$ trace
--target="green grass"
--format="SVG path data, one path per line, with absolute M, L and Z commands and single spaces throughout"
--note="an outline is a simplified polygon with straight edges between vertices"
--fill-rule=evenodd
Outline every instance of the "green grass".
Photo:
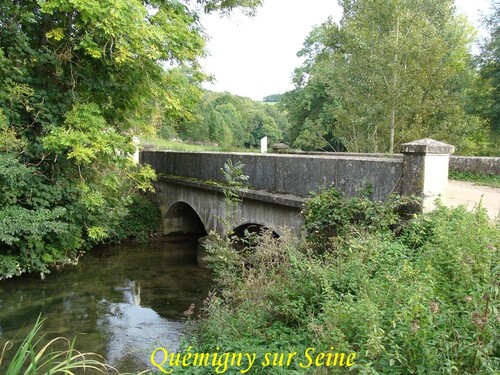
M 157 139 L 149 140 L 143 142 L 149 144 L 154 144 L 157 149 L 164 150 L 189 151 L 219 151 L 219 148 L 216 146 L 193 144 L 170 140 L 166 140 L 161 138 L 155 138 Z
M 160 138 L 155 138 L 157 139 L 143 141 L 143 144 L 154 144 L 157 149 L 162 150 L 186 151 L 195 152 L 207 151 L 226 152 L 259 152 L 259 150 L 253 149 L 243 148 L 233 147 L 235 146 L 227 147 L 215 146 L 211 145 L 207 145 L 195 144 L 177 141 L 171 140 L 167 140 Z
M 496 188 L 500 188 L 500 175 L 488 174 L 487 175 L 469 172 L 449 171 L 449 178 L 453 180 L 457 180 L 466 181 L 472 182 L 478 185 L 488 186 Z

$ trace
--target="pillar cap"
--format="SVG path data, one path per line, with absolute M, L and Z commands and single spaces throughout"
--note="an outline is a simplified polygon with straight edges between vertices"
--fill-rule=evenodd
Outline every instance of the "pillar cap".
M 400 147 L 401 152 L 404 154 L 440 154 L 449 155 L 454 153 L 455 147 L 446 143 L 441 142 L 428 138 L 427 138 L 403 144 Z

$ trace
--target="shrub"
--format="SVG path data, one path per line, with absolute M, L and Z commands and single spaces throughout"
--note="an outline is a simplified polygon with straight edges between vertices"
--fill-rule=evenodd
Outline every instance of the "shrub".
M 116 232 L 116 239 L 120 240 L 126 238 L 132 238 L 140 240 L 146 240 L 149 236 L 157 231 L 160 225 L 161 215 L 159 208 L 153 201 L 146 196 L 141 194 L 136 194 L 132 196 L 131 204 L 127 207 L 129 211 L 120 223 Z
M 372 232 L 389 229 L 397 229 L 402 225 L 403 221 L 402 215 L 405 207 L 417 203 L 419 199 L 412 197 L 400 197 L 392 194 L 385 202 L 376 202 L 370 199 L 372 188 L 360 190 L 356 196 L 349 198 L 332 186 L 331 188 L 314 196 L 308 200 L 303 212 L 305 220 L 305 226 L 308 241 L 320 252 L 331 248 L 332 243 L 331 238 L 346 236 L 353 231 Z
M 361 201 L 345 202 L 341 208 L 333 206 L 334 213 L 320 204 L 324 212 L 319 216 L 314 205 L 309 204 L 308 215 L 318 220 L 329 217 L 344 225 L 337 229 L 333 238 L 324 235 L 318 242 L 310 231 L 307 242 L 298 242 L 285 236 L 278 239 L 266 234 L 252 251 L 236 251 L 224 244 L 213 249 L 211 259 L 216 274 L 217 288 L 209 297 L 192 343 L 198 351 L 213 350 L 256 352 L 260 359 L 266 351 L 303 352 L 308 346 L 324 352 L 333 345 L 337 351 L 358 353 L 352 371 L 365 374 L 440 374 L 449 373 L 472 374 L 496 374 L 500 365 L 499 308 L 499 272 L 500 224 L 491 222 L 481 207 L 471 213 L 462 208 L 450 209 L 440 206 L 435 212 L 420 215 L 403 225 L 386 205 Z M 272 368 L 273 373 L 345 373 L 345 368 L 302 368 L 295 362 L 288 367 Z M 358 219 L 349 209 L 361 214 L 361 204 L 367 204 L 373 212 Z M 330 202 L 327 198 L 340 199 L 336 192 L 321 196 L 321 202 Z M 329 242 L 328 251 L 319 252 L 316 245 Z M 270 369 L 256 366 L 252 373 L 269 373 Z M 400 227 L 396 234 L 392 229 L 395 223 Z M 326 220 L 319 223 L 328 228 L 330 224 Z

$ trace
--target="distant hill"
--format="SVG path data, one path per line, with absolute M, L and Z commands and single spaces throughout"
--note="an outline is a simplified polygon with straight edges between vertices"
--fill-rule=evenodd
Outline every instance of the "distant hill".
M 272 94 L 274 95 L 269 95 L 264 97 L 263 100 L 263 102 L 278 102 L 280 99 L 282 95 L 283 94 Z

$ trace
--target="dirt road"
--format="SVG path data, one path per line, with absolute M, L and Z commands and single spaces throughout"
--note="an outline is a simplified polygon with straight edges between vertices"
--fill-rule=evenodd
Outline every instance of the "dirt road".
M 481 201 L 483 206 L 487 209 L 488 213 L 491 218 L 495 218 L 500 212 L 500 189 L 496 188 L 476 185 L 470 182 L 449 180 L 448 182 L 448 186 L 445 197 L 443 198 L 443 202 L 447 205 L 453 207 L 460 205 L 466 205 L 470 210 Z

